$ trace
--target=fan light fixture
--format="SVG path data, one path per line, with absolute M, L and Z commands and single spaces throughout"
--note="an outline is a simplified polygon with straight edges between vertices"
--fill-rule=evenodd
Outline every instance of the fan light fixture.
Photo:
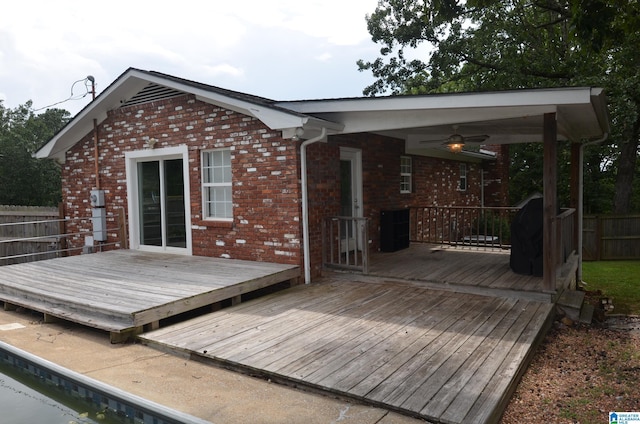
M 460 153 L 462 150 L 464 146 L 464 138 L 459 134 L 452 134 L 448 139 L 446 145 L 449 150 L 454 153 Z

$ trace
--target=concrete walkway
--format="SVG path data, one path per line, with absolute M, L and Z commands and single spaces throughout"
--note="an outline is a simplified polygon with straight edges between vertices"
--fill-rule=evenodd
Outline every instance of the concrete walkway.
M 0 309 L 0 340 L 57 364 L 123 390 L 188 414 L 216 423 L 352 423 L 407 424 L 425 422 L 381 409 L 355 404 L 342 400 L 290 388 L 165 353 L 137 344 L 110 344 L 108 333 L 83 327 L 67 322 L 43 324 L 41 314 L 21 310 L 8 312 Z

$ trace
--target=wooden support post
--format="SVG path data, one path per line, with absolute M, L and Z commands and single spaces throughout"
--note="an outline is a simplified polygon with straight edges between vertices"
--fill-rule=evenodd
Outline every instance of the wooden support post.
M 63 321 L 63 320 L 55 316 L 51 315 L 47 313 L 44 313 L 44 317 L 43 322 L 48 324 L 53 323 L 57 323 Z
M 118 210 L 118 230 L 120 246 L 123 249 L 128 249 L 128 239 L 126 221 L 126 213 L 124 207 L 120 207 Z
M 144 330 L 143 326 L 136 327 L 130 328 L 120 332 L 110 332 L 110 340 L 111 344 L 117 344 L 126 342 L 126 341 L 134 339 L 137 335 L 142 334 Z
M 61 201 L 58 206 L 58 217 L 60 220 L 58 226 L 59 241 L 58 244 L 59 256 L 68 256 L 67 245 L 66 229 L 66 225 L 64 209 L 64 205 Z
M 144 327 L 144 331 L 151 331 L 156 330 L 160 328 L 160 322 L 158 321 L 153 321 L 153 322 L 146 324 L 142 327 Z
M 543 161 L 543 188 L 544 192 L 543 197 L 543 290 L 548 291 L 552 291 L 556 290 L 556 261 L 557 257 L 556 228 L 556 219 L 558 211 L 557 202 L 557 125 L 555 113 L 545 113 L 544 118 L 543 141 L 544 146 Z
M 237 305 L 241 303 L 241 295 L 239 295 L 231 298 L 231 304 L 232 306 Z
M 9 303 L 5 301 L 4 304 L 4 311 L 13 311 L 17 310 L 18 306 L 14 304 L 10 303 Z

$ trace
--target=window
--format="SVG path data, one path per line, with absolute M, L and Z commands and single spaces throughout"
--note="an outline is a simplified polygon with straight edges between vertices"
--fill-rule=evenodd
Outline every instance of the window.
M 411 157 L 405 156 L 400 156 L 400 193 L 411 193 L 412 189 L 412 162 Z
M 458 191 L 466 191 L 467 189 L 467 168 L 466 164 L 460 164 L 460 175 Z
M 232 187 L 231 156 L 229 148 L 222 150 L 204 151 L 202 154 L 202 180 L 203 202 L 203 219 L 230 220 L 233 218 L 232 196 Z

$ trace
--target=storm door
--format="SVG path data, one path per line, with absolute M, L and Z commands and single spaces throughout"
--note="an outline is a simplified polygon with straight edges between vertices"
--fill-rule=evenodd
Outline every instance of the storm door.
M 362 217 L 362 174 L 361 151 L 357 149 L 341 148 L 340 153 L 340 182 L 341 186 L 340 197 L 340 216 L 347 218 Z M 341 220 L 341 227 L 340 232 L 342 240 L 342 244 L 341 251 L 347 251 L 358 250 L 361 242 L 361 238 L 357 233 L 357 222 L 354 220 Z

